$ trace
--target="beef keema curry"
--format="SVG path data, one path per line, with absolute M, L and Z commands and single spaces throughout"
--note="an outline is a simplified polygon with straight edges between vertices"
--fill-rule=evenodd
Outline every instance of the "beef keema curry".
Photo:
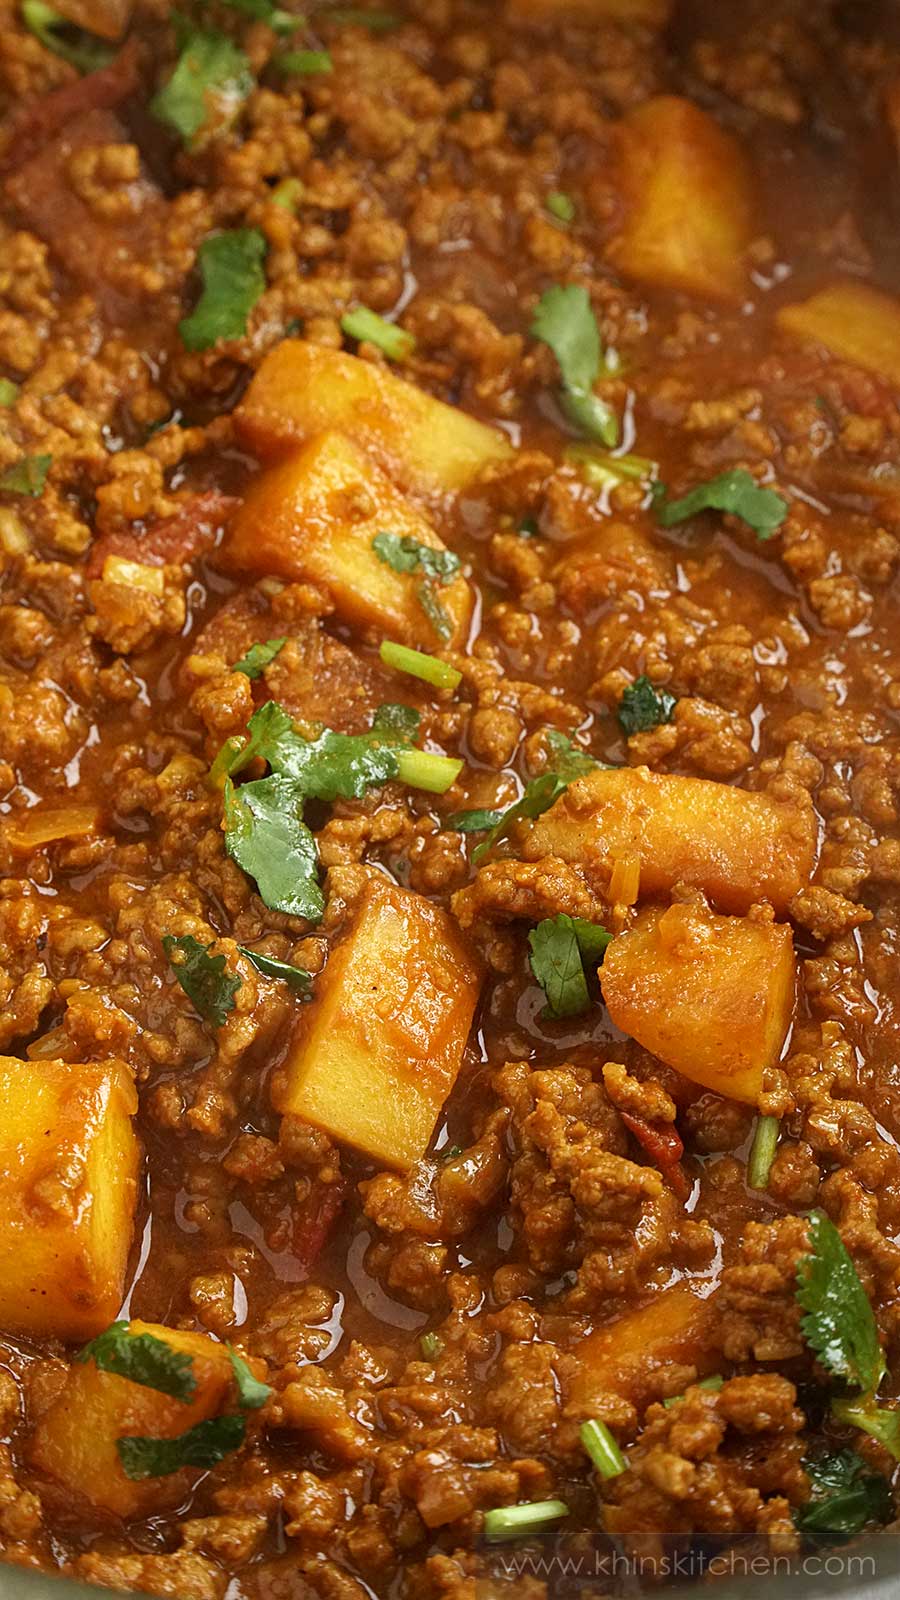
M 314 0 L 69 0 L 4 0 L 0 64 L 0 1561 L 114 1589 L 201 1600 L 553 1600 L 559 1562 L 641 1553 L 662 1585 L 677 1554 L 703 1566 L 731 1549 L 793 1559 L 892 1524 L 900 1431 L 900 16 L 889 0 Z

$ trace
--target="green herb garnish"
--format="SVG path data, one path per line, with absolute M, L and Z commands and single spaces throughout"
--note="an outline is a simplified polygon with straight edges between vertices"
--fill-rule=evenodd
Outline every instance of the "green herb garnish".
M 621 727 L 628 736 L 670 722 L 677 700 L 666 689 L 656 689 L 646 675 L 642 674 L 622 692 L 617 714 Z
M 290 779 L 276 775 L 235 787 L 229 777 L 224 780 L 225 848 L 233 860 L 255 881 L 262 900 L 270 908 L 317 923 L 324 912 L 324 897 L 318 882 L 318 853 L 313 835 L 302 817 L 304 794 L 302 788 Z
M 0 407 L 7 408 L 12 407 L 16 402 L 19 391 L 19 386 L 10 380 L 5 378 L 0 378 Z
M 229 1415 L 203 1421 L 183 1434 L 173 1438 L 127 1436 L 117 1439 L 116 1447 L 123 1470 L 128 1478 L 135 1481 L 170 1475 L 186 1467 L 211 1468 L 244 1442 L 246 1424 L 243 1415 Z
M 464 834 L 486 831 L 495 827 L 505 815 L 505 809 L 472 809 L 448 814 L 442 825 L 443 831 L 452 831 Z
M 405 743 L 414 741 L 418 737 L 421 720 L 421 715 L 416 709 L 402 703 L 385 702 L 378 707 L 373 718 L 372 727 L 373 732 L 389 739 Z
M 306 998 L 311 998 L 312 975 L 305 969 L 300 968 L 239 944 L 238 949 L 260 973 L 272 979 L 285 982 L 294 992 Z
M 558 220 L 567 224 L 574 220 L 576 213 L 575 205 L 570 196 L 562 191 L 555 191 L 548 194 L 546 198 L 546 209 Z
M 115 53 L 111 46 L 94 37 L 88 32 L 74 25 L 42 0 L 22 0 L 21 14 L 24 25 L 47 49 L 67 62 L 82 74 L 88 74 L 110 64 Z
M 880 1474 L 872 1472 L 865 1461 L 852 1450 L 845 1449 L 833 1454 L 806 1460 L 804 1464 L 814 1488 L 814 1497 L 805 1505 L 796 1509 L 793 1514 L 795 1525 L 808 1538 L 825 1542 L 840 1542 L 858 1535 L 869 1522 L 885 1523 L 891 1515 L 892 1506 L 889 1482 Z
M 220 340 L 238 338 L 244 335 L 250 313 L 267 286 L 263 263 L 268 249 L 263 235 L 258 229 L 243 228 L 207 237 L 200 246 L 197 259 L 203 283 L 201 296 L 193 312 L 179 322 L 179 332 L 185 348 L 195 352 L 210 348 Z
M 548 729 L 545 735 L 545 741 L 550 753 L 550 765 L 553 772 L 568 782 L 598 768 L 601 764 L 580 746 L 576 745 L 571 738 L 560 730 Z
M 365 341 L 376 345 L 389 359 L 398 363 L 408 359 L 415 347 L 415 339 L 412 334 L 385 319 L 365 306 L 359 306 L 341 317 L 341 328 L 346 335 L 360 342 Z
M 547 999 L 549 1017 L 556 1019 L 582 1014 L 589 1009 L 590 1002 L 583 960 L 599 960 L 612 936 L 603 928 L 585 920 L 562 913 L 539 923 L 529 934 L 530 960 L 532 970 Z
M 43 491 L 53 458 L 48 453 L 23 457 L 0 474 L 0 491 L 24 495 L 33 498 L 38 497 Z
M 439 688 L 455 689 L 461 681 L 462 673 L 448 663 L 428 654 L 391 641 L 382 641 L 379 652 L 381 661 L 386 665 Z
M 556 285 L 543 295 L 537 307 L 531 327 L 532 334 L 551 348 L 559 364 L 563 382 L 562 404 L 568 418 L 583 433 L 611 447 L 618 442 L 618 421 L 612 410 L 592 390 L 601 371 L 602 345 L 599 330 L 586 288 L 574 285 L 562 286 Z
M 171 76 L 150 102 L 150 109 L 155 118 L 180 135 L 186 144 L 195 144 L 202 130 L 222 129 L 234 120 L 241 105 L 254 88 L 254 79 L 249 59 L 224 33 L 212 30 L 189 30 L 183 40 L 179 57 Z
M 408 535 L 401 536 L 387 531 L 381 531 L 373 538 L 372 545 L 377 557 L 396 572 L 410 574 L 421 571 L 423 579 L 417 590 L 417 597 L 435 631 L 442 640 L 446 641 L 452 636 L 452 622 L 437 593 L 439 586 L 453 581 L 459 573 L 461 566 L 460 558 L 453 552 L 427 545 Z
M 527 784 L 521 797 L 502 812 L 495 823 L 491 825 L 487 838 L 478 845 L 472 853 L 472 861 L 477 866 L 499 841 L 507 836 L 513 824 L 521 820 L 534 820 L 552 806 L 567 787 L 567 782 L 556 773 L 545 772 Z
M 128 1321 L 117 1321 L 78 1352 L 74 1359 L 78 1364 L 92 1361 L 99 1370 L 116 1375 L 184 1402 L 189 1401 L 196 1392 L 197 1384 L 192 1372 L 194 1358 L 149 1333 L 130 1333 Z
M 401 19 L 394 14 L 379 10 L 369 10 L 353 7 L 330 9 L 321 15 L 326 16 L 328 21 L 340 25 L 353 25 L 365 27 L 373 32 L 379 33 L 391 31 L 400 26 Z
M 286 636 L 282 638 L 253 644 L 243 657 L 233 665 L 232 671 L 242 673 L 252 680 L 258 679 L 267 667 L 277 656 L 287 641 Z
M 248 1364 L 230 1344 L 225 1344 L 236 1384 L 239 1404 L 244 1411 L 260 1409 L 272 1395 L 274 1389 L 256 1378 Z
M 296 30 L 304 24 L 303 16 L 291 13 L 275 6 L 273 0 L 222 0 L 228 7 L 254 19 L 265 22 L 274 32 L 286 34 Z
M 224 1024 L 227 1016 L 234 1008 L 235 996 L 241 985 L 241 979 L 226 972 L 226 961 L 223 954 L 212 957 L 208 954 L 213 945 L 204 946 L 191 935 L 179 936 L 164 935 L 161 944 L 180 985 L 202 1017 L 219 1028 Z
M 800 1258 L 797 1269 L 797 1300 L 804 1313 L 800 1327 L 807 1342 L 830 1371 L 868 1394 L 875 1394 L 885 1371 L 884 1358 L 871 1305 L 852 1260 L 837 1229 L 823 1211 L 811 1212 L 809 1223 L 809 1253 Z
M 424 1359 L 432 1362 L 437 1360 L 443 1348 L 443 1342 L 434 1331 L 421 1334 L 419 1342 L 421 1353 Z
M 283 74 L 291 76 L 311 76 L 329 74 L 333 71 L 333 63 L 330 53 L 326 50 L 303 49 L 282 52 L 273 57 L 273 65 Z
M 744 469 L 738 468 L 699 485 L 682 498 L 667 501 L 663 485 L 656 496 L 657 516 L 662 526 L 671 527 L 705 510 L 718 510 L 739 517 L 753 529 L 760 541 L 766 541 L 775 535 L 787 517 L 789 507 L 787 501 L 773 490 L 760 486 L 752 475 Z
M 579 1433 L 581 1442 L 596 1469 L 604 1479 L 610 1479 L 618 1476 L 627 1470 L 628 1463 L 607 1425 L 599 1419 L 591 1419 L 582 1424 Z
M 556 1499 L 491 1509 L 484 1513 L 484 1535 L 490 1542 L 519 1537 L 527 1537 L 551 1527 L 567 1515 L 570 1509 L 562 1500 Z
M 779 1118 L 768 1116 L 760 1116 L 757 1121 L 748 1162 L 748 1183 L 750 1187 L 759 1190 L 765 1190 L 768 1185 L 769 1177 L 776 1151 L 780 1128 Z

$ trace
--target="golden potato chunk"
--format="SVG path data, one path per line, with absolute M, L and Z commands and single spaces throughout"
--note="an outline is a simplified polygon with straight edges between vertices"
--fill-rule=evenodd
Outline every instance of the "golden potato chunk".
M 316 987 L 316 999 L 301 1017 L 276 1102 L 278 1111 L 297 1115 L 386 1165 L 404 1170 L 424 1154 L 439 1113 L 456 1079 L 482 981 L 480 966 L 466 947 L 455 921 L 428 901 L 379 879 L 369 880 L 348 933 L 334 950 Z
M 136 1205 L 139 1147 L 131 1123 L 138 1102 L 130 1075 L 119 1062 L 79 1065 L 61 1062 L 0 1057 L 0 1328 L 43 1338 L 88 1339 L 104 1329 L 114 1318 L 121 1301 Z
M 795 892 L 808 883 L 815 858 L 817 835 L 813 810 L 809 801 L 779 800 L 712 781 L 655 773 L 642 767 L 597 770 L 572 783 L 558 801 L 535 824 L 518 829 L 522 857 L 527 861 L 552 856 L 580 864 L 600 886 L 608 888 L 615 861 L 637 854 L 640 864 L 639 897 L 662 895 L 679 882 L 698 888 L 726 910 L 742 912 L 758 901 L 769 900 L 777 911 L 784 911 Z
M 163 1477 L 134 1481 L 125 1474 L 115 1443 L 126 1436 L 172 1439 L 223 1410 L 232 1375 L 227 1350 L 206 1336 L 133 1320 L 128 1326 L 131 1334 L 149 1334 L 192 1358 L 196 1389 L 190 1400 L 180 1400 L 97 1367 L 93 1360 L 72 1366 L 61 1394 L 38 1420 L 29 1452 L 31 1463 L 80 1500 L 121 1517 L 141 1515 L 164 1504 L 180 1501 L 199 1474 L 195 1469 L 185 1469 Z
M 707 1347 L 712 1319 L 710 1301 L 701 1299 L 682 1284 L 655 1295 L 650 1301 L 592 1332 L 576 1346 L 577 1365 L 567 1393 L 568 1412 L 584 1418 L 595 1414 L 597 1398 L 614 1392 L 640 1408 L 660 1396 L 659 1371 L 673 1364 L 694 1367 L 701 1376 L 713 1371 L 720 1357 Z
M 432 397 L 405 380 L 361 358 L 297 340 L 283 340 L 266 356 L 235 413 L 237 429 L 244 441 L 265 460 L 280 457 L 316 433 L 337 428 L 365 450 L 400 488 L 429 496 L 441 496 L 464 489 L 487 465 L 512 457 L 512 446 L 501 432 Z
M 507 18 L 511 22 L 555 23 L 569 21 L 585 24 L 618 21 L 641 23 L 653 27 L 662 27 L 667 21 L 672 9 L 672 0 L 507 0 Z
M 765 1070 L 777 1062 L 792 1017 L 795 995 L 795 961 L 790 927 L 761 917 L 727 917 L 714 914 L 701 900 L 641 912 L 635 924 L 610 943 L 602 969 L 602 995 L 614 1024 L 690 1080 L 731 1099 L 757 1104 Z
M 397 572 L 375 552 L 374 538 L 385 531 L 441 551 L 446 549 L 427 521 L 355 444 L 338 432 L 321 434 L 253 481 L 227 535 L 222 554 L 223 563 L 239 570 L 288 579 L 311 579 L 331 594 L 339 615 L 352 625 L 372 627 L 402 642 L 431 649 L 442 643 L 459 643 L 465 635 L 472 609 L 472 591 L 464 577 L 429 585 L 431 607 L 422 604 L 423 571 Z M 434 626 L 433 603 L 438 603 L 445 617 L 444 635 Z
M 845 280 L 833 283 L 805 301 L 782 307 L 776 318 L 778 327 L 793 337 L 822 346 L 833 355 L 882 377 L 894 385 L 900 385 L 900 299 L 855 280 Z
M 740 303 L 748 289 L 745 255 L 755 230 L 755 199 L 752 175 L 740 145 L 708 114 L 690 101 L 673 96 L 662 96 L 646 101 L 628 113 L 619 126 L 620 181 L 625 207 L 622 227 L 608 248 L 611 261 L 622 273 L 650 286 L 685 292 L 708 300 Z

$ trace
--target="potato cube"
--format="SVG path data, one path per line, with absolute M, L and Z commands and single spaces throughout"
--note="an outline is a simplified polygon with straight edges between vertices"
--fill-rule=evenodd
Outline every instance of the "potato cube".
M 335 948 L 316 987 L 316 998 L 302 1016 L 276 1100 L 278 1110 L 299 1116 L 388 1166 L 406 1169 L 424 1154 L 440 1111 L 457 1077 L 483 975 L 451 916 L 419 896 L 374 877 L 365 888 L 348 934 Z
M 116 1448 L 117 1439 L 127 1436 L 173 1438 L 223 1411 L 231 1380 L 231 1367 L 226 1348 L 203 1335 L 134 1320 L 129 1325 L 130 1333 L 151 1335 L 193 1359 L 192 1375 L 198 1387 L 190 1400 L 182 1401 L 110 1372 L 100 1371 L 92 1360 L 71 1366 L 63 1391 L 36 1423 L 29 1454 L 31 1463 L 73 1495 L 100 1510 L 126 1517 L 142 1514 L 161 1505 L 180 1501 L 199 1473 L 190 1468 L 162 1477 L 136 1481 L 126 1476 Z
M 679 882 L 698 888 L 726 910 L 742 912 L 764 899 L 783 912 L 794 894 L 809 881 L 815 857 L 817 836 L 814 813 L 808 801 L 781 800 L 711 781 L 656 773 L 642 767 L 595 771 L 571 784 L 556 804 L 531 826 L 519 829 L 522 858 L 531 861 L 551 856 L 578 863 L 601 888 L 608 887 L 614 861 L 636 853 L 640 861 L 640 896 L 663 895 Z
M 884 378 L 893 385 L 900 385 L 900 300 L 855 279 L 834 282 L 805 301 L 784 306 L 777 314 L 777 327 L 794 337 L 823 347 L 831 354 Z
M 431 594 L 445 612 L 449 638 L 444 640 L 421 601 L 422 572 L 397 572 L 374 551 L 373 540 L 381 531 L 408 537 L 439 551 L 446 549 L 427 521 L 358 447 L 338 432 L 321 434 L 260 475 L 251 486 L 227 535 L 221 559 L 235 569 L 289 579 L 312 579 L 330 593 L 340 616 L 353 626 L 370 627 L 399 641 L 429 649 L 446 642 L 459 643 L 465 635 L 472 609 L 471 587 L 463 577 L 431 586 Z
M 615 1393 L 640 1408 L 663 1393 L 658 1380 L 661 1369 L 673 1365 L 694 1367 L 700 1376 L 714 1371 L 721 1357 L 709 1345 L 712 1316 L 711 1304 L 680 1284 L 655 1295 L 648 1303 L 596 1329 L 577 1345 L 575 1353 L 578 1362 L 567 1388 L 567 1412 L 582 1419 L 595 1414 L 599 1397 Z
M 400 488 L 433 497 L 464 490 L 485 466 L 512 457 L 512 446 L 501 432 L 436 399 L 383 368 L 356 357 L 297 340 L 283 340 L 267 355 L 235 414 L 239 434 L 261 458 L 278 458 L 318 432 L 338 428 L 368 453 Z
M 557 24 L 569 21 L 586 25 L 617 21 L 641 23 L 653 27 L 662 27 L 667 21 L 672 8 L 672 0 L 507 0 L 507 20 L 513 23 L 540 23 Z
M 709 300 L 740 303 L 748 289 L 745 255 L 756 228 L 753 178 L 741 147 L 708 113 L 684 98 L 662 96 L 643 102 L 619 123 L 620 181 L 625 204 L 624 223 L 608 249 L 611 261 L 623 274 L 654 287 L 678 290 Z
M 136 1207 L 139 1148 L 131 1123 L 138 1102 L 130 1075 L 120 1062 L 80 1065 L 51 1060 L 22 1061 L 0 1056 L 0 1327 L 40 1338 L 87 1339 L 102 1331 L 114 1318 L 121 1302 Z
M 695 1083 L 731 1099 L 756 1104 L 762 1089 L 764 1070 L 777 1062 L 792 1017 L 795 995 L 795 961 L 790 927 L 761 917 L 724 917 L 713 913 L 700 900 L 647 910 L 608 946 L 602 970 L 602 994 L 613 1023 L 657 1057 Z

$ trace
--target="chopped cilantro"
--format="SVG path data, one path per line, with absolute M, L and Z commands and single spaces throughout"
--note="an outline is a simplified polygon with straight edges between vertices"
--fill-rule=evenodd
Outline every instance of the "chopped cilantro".
M 574 220 L 576 213 L 576 208 L 570 196 L 563 192 L 555 191 L 548 194 L 546 200 L 546 209 L 558 220 L 567 224 Z
M 318 882 L 318 855 L 315 841 L 302 816 L 304 795 L 300 785 L 278 774 L 237 787 L 226 777 L 224 793 L 226 850 L 233 860 L 255 880 L 262 900 L 270 908 L 318 923 L 324 911 L 324 897 Z
M 868 1398 L 858 1399 L 842 1397 L 833 1400 L 831 1410 L 836 1419 L 865 1433 L 876 1439 L 896 1460 L 900 1462 L 900 1411 L 879 1406 Z
M 180 135 L 186 144 L 195 144 L 201 131 L 226 128 L 254 87 L 254 79 L 249 59 L 226 35 L 217 30 L 188 30 L 183 40 L 178 60 L 168 81 L 151 100 L 150 109 L 155 118 Z
M 4 378 L 0 378 L 0 407 L 7 408 L 12 407 L 16 402 L 19 391 L 19 386 L 10 380 Z
M 256 1378 L 248 1364 L 230 1344 L 226 1345 L 237 1389 L 239 1404 L 242 1410 L 253 1410 L 260 1409 L 274 1392 L 271 1387 Z
M 450 582 L 458 575 L 461 565 L 460 558 L 451 551 L 427 545 L 408 535 L 401 536 L 387 531 L 381 531 L 373 538 L 373 548 L 378 558 L 399 573 L 423 572 L 424 577 L 416 592 L 419 602 L 438 636 L 445 641 L 451 637 L 452 627 L 450 617 L 438 597 L 437 590 L 440 585 Z
M 311 998 L 312 975 L 305 969 L 281 961 L 264 953 L 255 951 L 240 944 L 238 948 L 257 970 L 267 977 L 285 982 L 292 990 L 305 998 Z
M 290 33 L 302 26 L 304 22 L 303 17 L 276 7 L 272 0 L 224 0 L 225 4 L 230 8 L 254 19 L 264 22 L 277 33 Z
M 184 1402 L 189 1401 L 196 1392 L 197 1384 L 192 1372 L 194 1358 L 149 1333 L 131 1334 L 128 1321 L 117 1321 L 83 1348 L 74 1358 L 77 1363 L 93 1362 L 99 1370 L 116 1375 Z
M 413 335 L 385 319 L 365 306 L 359 306 L 341 317 L 341 328 L 346 335 L 360 342 L 365 341 L 376 345 L 391 361 L 402 362 L 411 355 L 415 347 L 415 339 Z
M 583 433 L 611 447 L 618 441 L 618 422 L 614 413 L 592 390 L 601 370 L 602 346 L 599 330 L 586 289 L 578 285 L 557 286 L 545 292 L 538 305 L 531 326 L 531 333 L 551 348 L 559 364 L 563 382 L 562 403 L 569 420 Z
M 399 703 L 385 702 L 377 708 L 372 725 L 372 731 L 382 736 L 407 742 L 413 742 L 418 735 L 422 716 L 415 708 Z
M 285 75 L 295 76 L 310 76 L 328 74 L 333 71 L 333 63 L 330 53 L 326 50 L 303 49 L 299 50 L 281 52 L 273 58 L 273 65 Z
M 718 510 L 739 517 L 753 529 L 760 541 L 767 541 L 780 529 L 788 513 L 788 502 L 773 490 L 760 486 L 752 475 L 744 469 L 738 468 L 699 485 L 682 498 L 668 501 L 664 487 L 660 485 L 656 495 L 657 515 L 662 526 L 671 527 L 707 509 Z
M 597 768 L 600 764 L 562 731 L 550 728 L 545 735 L 546 743 L 550 753 L 550 765 L 553 771 L 568 782 Z
M 443 1342 L 435 1332 L 430 1331 L 421 1335 L 419 1342 L 421 1354 L 424 1359 L 433 1362 L 437 1360 L 443 1349 Z
M 532 970 L 548 1001 L 548 1014 L 552 1019 L 578 1015 L 588 1010 L 590 1002 L 582 958 L 596 960 L 605 949 L 611 937 L 604 929 L 585 920 L 562 913 L 539 923 L 529 934 Z
M 529 782 L 520 798 L 502 812 L 495 823 L 491 825 L 487 838 L 478 845 L 472 853 L 472 862 L 477 866 L 500 840 L 506 836 L 514 823 L 521 820 L 533 820 L 544 813 L 559 797 L 567 787 L 567 782 L 556 773 L 546 772 Z
M 242 673 L 252 680 L 259 678 L 265 669 L 277 656 L 287 641 L 285 636 L 281 638 L 254 644 L 238 662 L 234 663 L 232 670 Z
M 190 351 L 200 351 L 210 348 L 220 340 L 239 338 L 245 333 L 249 314 L 266 288 L 264 265 L 267 247 L 263 234 L 258 229 L 243 228 L 207 237 L 200 246 L 197 259 L 203 282 L 202 294 L 193 312 L 178 324 L 184 347 Z
M 623 691 L 618 708 L 618 719 L 626 735 L 630 736 L 636 733 L 649 730 L 661 724 L 670 723 L 677 699 L 664 689 L 656 689 L 645 674 L 641 675 Z
M 814 1490 L 813 1498 L 805 1505 L 794 1510 L 794 1521 L 799 1531 L 812 1540 L 839 1542 L 857 1536 L 869 1522 L 885 1523 L 891 1515 L 892 1503 L 888 1482 L 882 1475 L 871 1471 L 865 1461 L 852 1450 L 845 1449 L 830 1455 L 809 1459 L 804 1464 Z
M 796 1298 L 802 1310 L 801 1329 L 807 1342 L 829 1371 L 869 1394 L 874 1394 L 884 1374 L 885 1364 L 872 1307 L 849 1254 L 836 1227 L 823 1212 L 818 1210 L 811 1213 L 809 1221 L 809 1251 L 798 1262 Z
M 455 831 L 463 834 L 486 831 L 494 827 L 505 814 L 503 809 L 471 809 L 473 810 L 455 812 L 448 815 L 443 822 L 443 831 Z
M 228 1415 L 202 1421 L 182 1435 L 171 1438 L 128 1436 L 118 1438 L 115 1445 L 126 1477 L 135 1481 L 170 1475 L 186 1467 L 211 1468 L 244 1442 L 246 1424 L 243 1415 Z
M 47 453 L 24 457 L 6 469 L 0 476 L 0 491 L 24 495 L 34 498 L 39 496 L 43 491 L 52 462 L 52 456 Z
M 115 53 L 112 47 L 96 38 L 81 28 L 75 26 L 42 0 L 22 0 L 21 13 L 23 24 L 48 50 L 66 61 L 81 73 L 88 74 L 110 64 Z
M 210 957 L 208 953 L 213 945 L 203 946 L 191 935 L 180 936 L 164 935 L 162 945 L 180 985 L 202 1017 L 220 1028 L 234 1007 L 234 997 L 241 986 L 241 979 L 226 972 L 225 955 Z

